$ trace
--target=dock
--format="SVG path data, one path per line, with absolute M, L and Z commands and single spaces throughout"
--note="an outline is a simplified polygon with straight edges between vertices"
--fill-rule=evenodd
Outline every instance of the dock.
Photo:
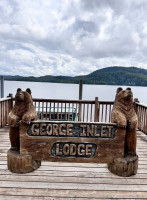
M 19 200 L 24 199 L 31 200 L 54 199 L 54 200 L 69 199 L 73 200 L 77 199 L 84 200 L 91 199 L 89 200 L 100 199 L 147 199 L 147 135 L 146 135 L 140 131 L 137 131 L 137 153 L 139 157 L 139 162 L 138 171 L 137 175 L 132 176 L 127 178 L 114 175 L 107 170 L 107 164 L 81 163 L 70 163 L 48 162 L 43 162 L 40 168 L 33 172 L 26 174 L 19 174 L 11 173 L 7 168 L 7 152 L 10 148 L 9 135 L 9 127 L 5 126 L 6 127 L 0 128 L 0 200 L 5 200 L 12 199 Z

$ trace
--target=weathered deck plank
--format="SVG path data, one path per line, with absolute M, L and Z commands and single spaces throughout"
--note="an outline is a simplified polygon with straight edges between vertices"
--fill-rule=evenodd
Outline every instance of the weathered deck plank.
M 119 177 L 110 173 L 107 168 L 107 164 L 77 163 L 64 163 L 42 162 L 42 166 L 37 170 L 33 172 L 26 174 L 14 174 L 7 170 L 7 151 L 10 146 L 9 139 L 8 128 L 2 128 L 0 131 L 0 200 L 15 199 L 15 200 L 26 199 L 30 200 L 51 199 L 59 199 L 57 200 L 66 199 L 122 199 L 147 199 L 147 136 L 140 132 L 138 132 L 137 147 L 137 152 L 139 156 L 139 167 L 137 175 L 133 176 L 127 178 Z

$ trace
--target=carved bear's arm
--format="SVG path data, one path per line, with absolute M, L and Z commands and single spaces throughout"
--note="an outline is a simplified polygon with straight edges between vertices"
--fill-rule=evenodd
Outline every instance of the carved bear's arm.
M 31 110 L 25 113 L 23 117 L 22 118 L 22 122 L 25 123 L 29 124 L 31 121 L 36 120 L 38 119 L 35 109 Z
M 131 119 L 129 121 L 129 127 L 132 131 L 132 129 L 136 129 L 138 123 L 138 119 L 136 113 L 135 113 Z
M 20 120 L 18 116 L 14 114 L 13 110 L 9 113 L 8 120 L 8 124 L 12 127 L 17 127 L 18 125 Z
M 126 128 L 127 124 L 127 122 L 126 118 L 124 114 L 118 110 L 113 110 L 111 116 L 111 122 L 114 123 L 118 123 L 116 124 L 120 127 Z

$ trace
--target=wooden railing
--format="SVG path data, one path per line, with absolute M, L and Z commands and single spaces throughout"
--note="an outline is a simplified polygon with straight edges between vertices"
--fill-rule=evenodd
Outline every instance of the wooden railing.
M 79 100 L 72 100 L 44 99 L 33 99 L 34 105 L 35 105 L 39 120 L 40 119 L 51 120 L 64 121 L 62 120 L 73 121 L 92 122 L 111 122 L 111 113 L 113 105 L 114 102 L 98 101 L 98 99 L 96 96 L 95 101 Z
M 13 101 L 11 97 L 7 98 L 4 98 L 0 99 L 0 127 L 2 127 L 8 124 L 8 115 L 11 110 L 13 105 Z
M 101 122 L 107 122 L 107 123 L 111 122 L 111 112 L 113 107 L 114 101 L 100 101 L 98 102 L 99 104 L 99 108 L 98 121 Z
M 68 121 L 72 121 L 93 122 L 111 122 L 111 113 L 113 106 L 114 102 L 112 101 L 98 101 L 98 97 L 96 97 L 95 100 L 91 101 L 85 100 L 70 100 L 48 99 L 39 99 L 34 98 L 33 101 L 34 105 L 36 108 L 37 114 L 39 119 L 46 120 Z M 0 99 L 0 126 L 2 127 L 8 124 L 8 114 L 11 110 L 13 105 L 14 98 L 8 98 L 4 99 Z M 146 134 L 147 134 L 147 106 L 143 105 L 139 103 L 135 102 L 134 104 L 138 117 L 138 129 Z
M 136 102 L 135 104 L 136 108 L 136 110 L 138 117 L 138 130 L 142 131 L 143 133 L 147 134 L 147 106 L 141 104 Z
M 95 113 L 95 101 L 77 100 L 68 100 L 50 99 L 33 99 L 34 105 L 36 108 L 36 109 L 38 116 L 39 119 L 49 120 L 66 121 L 81 121 L 86 122 L 84 121 L 90 122 L 94 121 Z

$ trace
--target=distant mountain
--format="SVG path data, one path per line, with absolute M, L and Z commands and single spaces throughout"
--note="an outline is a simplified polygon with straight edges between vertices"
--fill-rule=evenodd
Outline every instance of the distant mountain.
M 147 70 L 141 68 L 131 67 L 125 67 L 116 66 L 112 67 L 109 67 L 94 71 L 88 75 L 78 76 L 73 77 L 67 76 L 52 76 L 50 75 L 38 77 L 29 76 L 31 77 L 13 76 L 5 76 L 5 80 L 16 81 L 22 81 L 41 82 L 45 82 L 64 83 L 79 83 L 79 80 L 83 80 L 83 83 L 86 84 L 106 85 L 118 85 L 137 86 L 147 86 Z

